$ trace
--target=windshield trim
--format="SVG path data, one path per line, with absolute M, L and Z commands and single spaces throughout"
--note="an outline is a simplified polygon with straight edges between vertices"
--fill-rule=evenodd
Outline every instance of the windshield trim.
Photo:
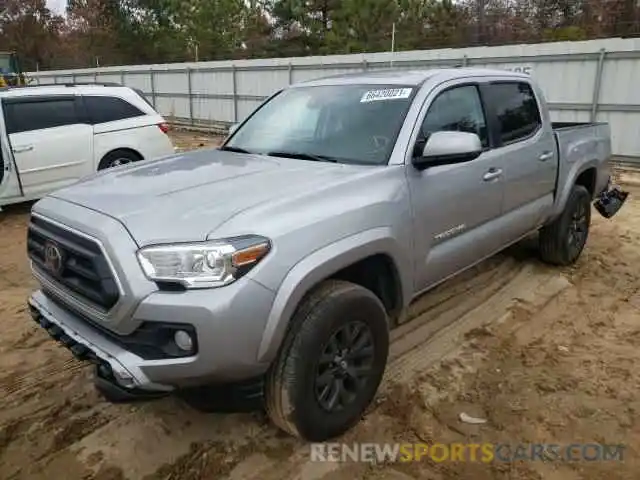
M 400 116 L 399 123 L 392 136 L 389 150 L 386 155 L 385 161 L 380 163 L 360 163 L 352 162 L 349 164 L 367 166 L 388 166 L 400 133 L 406 121 L 407 116 L 414 102 L 415 98 L 421 87 L 413 84 L 404 84 L 386 83 L 384 84 L 361 82 L 350 84 L 337 84 L 309 85 L 299 84 L 290 86 L 277 91 L 267 98 L 243 120 L 237 123 L 237 127 L 222 143 L 219 148 L 226 147 L 228 144 L 252 117 L 257 114 L 260 110 L 285 91 L 292 89 L 311 89 L 330 86 L 346 86 L 369 87 L 373 89 L 398 88 L 409 88 L 412 90 L 411 94 L 407 99 L 407 104 L 405 110 Z
M 278 90 L 268 97 L 257 107 L 243 120 L 234 124 L 237 126 L 233 132 L 228 136 L 220 146 L 221 147 L 227 146 L 228 142 L 236 135 L 239 130 L 241 130 L 246 123 L 263 108 L 275 98 L 288 88 L 285 88 Z

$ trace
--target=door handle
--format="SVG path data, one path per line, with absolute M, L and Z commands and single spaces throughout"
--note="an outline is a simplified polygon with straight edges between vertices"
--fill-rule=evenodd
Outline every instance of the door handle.
M 34 147 L 33 145 L 27 145 L 23 146 L 17 146 L 13 148 L 13 152 L 16 153 L 21 153 L 31 151 L 35 148 Z
M 493 169 L 493 168 L 486 172 L 483 176 L 483 180 L 486 181 L 490 181 L 499 177 L 502 175 L 502 169 Z
M 544 162 L 545 161 L 551 159 L 553 156 L 553 152 L 544 152 L 544 153 L 540 155 L 539 160 Z

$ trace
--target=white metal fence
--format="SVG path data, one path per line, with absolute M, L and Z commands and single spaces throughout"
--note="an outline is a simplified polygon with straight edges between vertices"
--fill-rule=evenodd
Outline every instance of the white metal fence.
M 269 59 L 135 66 L 29 73 L 40 84 L 83 82 L 116 82 L 140 89 L 164 116 L 187 123 L 225 126 L 243 119 L 269 95 L 288 84 L 324 76 L 358 71 L 391 68 L 431 68 L 461 66 L 474 66 L 524 71 L 535 77 L 543 88 L 550 104 L 554 121 L 603 121 L 611 124 L 614 155 L 640 158 L 640 39 L 607 39 L 590 41 L 403 52 Z

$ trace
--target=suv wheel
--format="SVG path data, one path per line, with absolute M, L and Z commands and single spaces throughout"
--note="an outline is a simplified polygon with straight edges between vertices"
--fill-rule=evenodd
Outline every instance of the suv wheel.
M 380 300 L 369 290 L 348 282 L 331 280 L 321 284 L 303 300 L 291 322 L 291 326 L 278 356 L 268 373 L 265 391 L 267 413 L 278 427 L 291 434 L 310 441 L 322 441 L 342 434 L 358 422 L 373 399 L 384 374 L 389 348 L 389 335 L 386 311 Z
M 543 227 L 540 231 L 539 241 L 541 258 L 548 263 L 563 266 L 571 265 L 576 262 L 585 246 L 588 237 L 591 217 L 591 197 L 587 189 L 581 185 L 575 185 L 570 194 L 563 213 L 550 224 Z
M 99 164 L 98 170 L 102 170 L 123 165 L 141 160 L 141 157 L 135 153 L 131 151 L 125 150 L 116 150 L 109 153 L 103 157 Z

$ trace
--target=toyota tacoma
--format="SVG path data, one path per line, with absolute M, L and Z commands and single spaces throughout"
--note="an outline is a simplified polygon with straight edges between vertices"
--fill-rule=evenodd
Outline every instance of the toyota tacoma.
M 342 75 L 295 84 L 273 94 L 229 134 L 220 147 L 147 160 L 97 173 L 42 199 L 33 206 L 28 232 L 28 254 L 39 288 L 28 300 L 34 320 L 78 358 L 95 363 L 95 385 L 110 400 L 149 398 L 216 385 L 254 385 L 272 421 L 284 431 L 312 442 L 337 436 L 357 423 L 378 390 L 389 354 L 389 331 L 404 320 L 409 303 L 427 290 L 537 231 L 540 257 L 549 264 L 568 265 L 577 261 L 588 239 L 592 202 L 602 215 L 609 218 L 619 210 L 628 195 L 610 183 L 611 131 L 606 123 L 552 123 L 542 91 L 529 75 L 497 70 L 455 68 L 423 71 L 382 71 Z

